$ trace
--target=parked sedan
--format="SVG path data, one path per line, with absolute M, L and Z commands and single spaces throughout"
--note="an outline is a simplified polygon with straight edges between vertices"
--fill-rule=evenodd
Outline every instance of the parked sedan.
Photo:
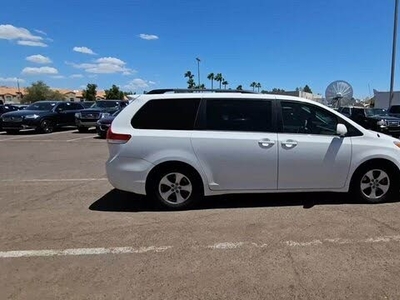
M 84 108 L 81 104 L 73 102 L 53 101 L 40 101 L 32 104 L 22 110 L 6 113 L 2 115 L 1 120 L 2 118 L 3 129 L 10 134 L 14 134 L 23 129 L 33 129 L 38 132 L 47 133 L 51 133 L 55 128 L 65 126 L 75 126 L 75 121 L 74 116 L 76 112 L 81 110 Z
M 120 110 L 118 111 L 117 111 L 111 115 L 107 114 L 108 113 L 103 113 L 103 117 L 98 121 L 97 122 L 96 130 L 99 137 L 104 138 L 105 138 L 108 130 L 111 125 L 111 124 L 115 117 L 119 114 L 121 110 Z
M 17 106 L 13 105 L 5 104 L 7 105 L 0 105 L 0 117 L 5 113 L 15 111 L 19 109 Z M 0 120 L 0 131 L 4 130 L 2 128 L 2 124 L 1 117 Z

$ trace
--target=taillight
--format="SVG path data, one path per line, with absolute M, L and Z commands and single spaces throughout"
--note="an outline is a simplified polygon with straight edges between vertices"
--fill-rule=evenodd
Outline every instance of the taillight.
M 132 135 L 128 134 L 114 133 L 111 129 L 111 127 L 110 127 L 107 132 L 107 142 L 113 144 L 123 144 L 129 141 Z

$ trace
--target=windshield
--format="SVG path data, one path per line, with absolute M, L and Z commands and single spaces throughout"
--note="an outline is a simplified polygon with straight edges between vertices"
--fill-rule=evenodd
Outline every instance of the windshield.
M 58 103 L 50 102 L 38 102 L 34 103 L 25 108 L 25 110 L 36 110 L 49 111 L 53 109 L 56 105 Z
M 92 105 L 91 108 L 117 108 L 118 106 L 118 102 L 112 101 L 98 101 Z
M 375 108 L 377 109 L 366 109 L 365 112 L 366 110 L 366 115 L 369 116 L 379 115 L 380 116 L 386 116 L 388 113 L 386 109 L 381 109 Z

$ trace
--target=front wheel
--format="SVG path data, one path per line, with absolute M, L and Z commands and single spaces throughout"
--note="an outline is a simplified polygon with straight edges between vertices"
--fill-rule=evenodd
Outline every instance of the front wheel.
M 50 120 L 46 119 L 45 119 L 41 121 L 38 130 L 43 133 L 52 133 L 54 130 L 54 122 Z
M 152 179 L 148 191 L 148 195 L 159 202 L 163 206 L 170 209 L 183 209 L 191 206 L 202 197 L 202 188 L 201 181 L 196 174 L 192 170 L 184 168 L 170 168 L 157 172 Z
M 360 199 L 368 203 L 380 203 L 385 202 L 391 199 L 395 194 L 398 190 L 399 186 L 396 179 L 395 173 L 392 169 L 385 166 L 371 165 L 360 170 L 355 176 L 355 180 L 353 181 L 352 188 L 353 193 Z

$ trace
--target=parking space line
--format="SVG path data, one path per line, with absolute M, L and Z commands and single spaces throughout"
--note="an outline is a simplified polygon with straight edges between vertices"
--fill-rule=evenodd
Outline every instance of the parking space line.
M 163 246 L 159 247 L 153 246 L 148 247 L 142 247 L 138 248 L 128 247 L 122 247 L 100 248 L 81 248 L 58 250 L 39 250 L 17 251 L 8 251 L 0 252 L 0 258 L 9 258 L 32 257 L 40 257 L 63 256 L 72 256 L 93 255 L 116 254 L 137 254 L 151 252 L 163 252 L 173 247 L 170 246 Z
M 93 136 L 88 136 L 77 138 L 72 139 L 68 140 L 65 141 L 67 142 L 71 142 L 85 139 L 94 138 L 97 136 L 95 135 Z
M 108 179 L 106 178 L 72 178 L 64 179 L 61 178 L 57 179 L 6 179 L 0 180 L 0 182 L 28 182 L 26 183 L 33 182 L 70 182 L 89 181 L 105 181 Z
M 40 257 L 89 255 L 120 254 L 136 254 L 152 252 L 155 253 L 163 252 L 177 247 L 171 246 L 149 246 L 136 248 L 132 247 L 120 247 L 98 248 L 77 248 L 54 250 L 55 249 L 43 250 L 32 250 L 10 251 L 0 251 L 0 258 Z M 318 239 L 307 242 L 298 242 L 289 240 L 280 243 L 284 247 L 308 247 L 325 245 L 330 244 L 342 245 L 357 244 L 374 244 L 394 242 L 400 242 L 400 235 L 394 236 L 384 236 L 360 239 L 344 239 L 340 238 L 328 239 Z M 215 244 L 199 246 L 194 246 L 187 248 L 193 250 L 206 249 L 214 251 L 232 251 L 244 248 L 264 248 L 268 246 L 268 243 L 245 242 L 221 242 Z
M 30 138 L 34 136 L 38 137 L 47 136 L 52 136 L 61 134 L 65 133 L 69 133 L 74 131 L 77 129 L 72 129 L 74 130 L 69 130 L 58 132 L 47 134 L 35 135 L 27 134 L 29 135 L 18 136 L 10 138 L 4 139 L 0 139 L 0 142 L 5 141 L 16 140 L 20 140 L 26 138 Z

